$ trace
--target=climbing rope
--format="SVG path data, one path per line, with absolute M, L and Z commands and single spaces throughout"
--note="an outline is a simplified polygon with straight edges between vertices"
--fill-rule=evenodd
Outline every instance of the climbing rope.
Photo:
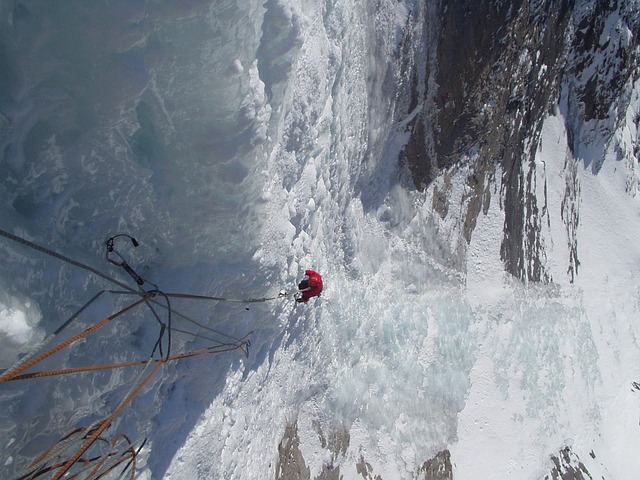
M 0 228 L 0 235 L 6 238 L 53 257 L 61 260 L 69 264 L 88 271 L 130 292 L 136 292 L 133 288 L 94 268 L 65 256 L 54 251 L 18 236 L 4 230 Z M 294 296 L 297 292 L 280 292 L 277 296 L 246 299 L 237 299 L 211 296 L 180 294 L 173 294 L 174 297 L 213 300 L 238 303 L 250 303 L 263 302 L 280 299 L 289 296 Z M 109 262 L 123 267 L 122 262 L 127 263 L 118 252 L 118 254 L 122 260 L 121 262 L 115 262 L 108 257 Z M 145 282 L 151 283 L 144 279 L 134 271 L 135 275 L 134 279 L 138 278 Z M 124 234 L 120 234 L 110 238 L 112 240 L 119 236 L 126 236 L 134 240 L 134 238 Z M 159 290 L 155 284 L 152 284 L 155 290 Z M 112 252 L 116 252 L 114 248 Z
M 203 329 L 207 330 L 220 336 L 228 338 L 232 340 L 237 340 L 237 338 L 220 331 L 198 321 L 186 315 L 175 310 L 172 310 L 174 315 L 178 316 L 183 319 Z M 143 295 L 147 292 L 125 291 L 114 291 L 110 290 L 109 293 L 123 295 Z M 150 300 L 150 303 L 156 304 L 155 300 Z M 173 327 L 173 331 L 177 331 L 179 330 Z M 157 304 L 159 305 L 167 308 L 165 305 Z
M 118 312 L 106 318 L 83 331 L 26 362 L 25 362 L 18 366 L 8 370 L 0 376 L 0 383 L 10 380 L 25 370 L 45 359 L 80 339 L 81 339 L 110 322 L 121 315 L 131 310 L 144 302 L 144 298 L 143 298 L 126 307 Z
M 43 247 L 35 243 L 1 229 L 0 230 L 0 235 L 15 242 L 19 243 L 28 247 L 46 254 L 50 256 L 61 260 L 69 264 L 88 271 L 121 287 L 130 290 L 132 289 L 125 284 L 105 274 L 94 268 L 82 263 L 65 256 L 45 247 Z
M 126 434 L 118 433 L 111 442 L 102 437 L 96 438 L 104 448 L 93 449 L 89 457 L 80 457 L 72 468 L 67 474 L 73 479 L 97 480 L 105 477 L 120 465 L 125 464 L 117 478 L 122 478 L 125 473 L 129 472 L 128 478 L 134 478 L 137 465 L 136 458 L 146 442 L 146 437 L 137 448 Z M 73 449 L 79 447 L 88 437 L 94 433 L 100 422 L 88 426 L 74 429 L 42 453 L 29 467 L 30 471 L 15 480 L 34 480 L 43 476 L 52 474 L 66 464 L 68 456 Z
M 64 465 L 52 480 L 58 480 L 64 476 L 79 459 L 99 437 L 112 422 L 133 399 L 160 368 L 163 363 L 157 363 L 151 372 L 142 378 L 148 368 L 152 364 L 151 359 L 140 373 L 138 377 L 143 379 L 140 382 L 133 386 L 127 395 L 113 413 L 105 419 L 95 431 L 80 448 Z
M 171 309 L 169 298 L 195 299 L 249 304 L 279 299 L 296 294 L 293 292 L 282 292 L 276 296 L 259 298 L 240 299 L 179 293 L 165 294 L 156 288 L 148 292 L 143 290 L 138 291 L 102 272 L 85 264 L 18 236 L 4 230 L 0 228 L 0 235 L 8 239 L 90 272 L 124 289 L 123 291 L 102 290 L 95 295 L 59 327 L 36 346 L 0 377 L 0 381 L 9 373 L 15 373 L 24 370 L 23 365 L 31 361 L 33 357 L 55 338 L 74 320 L 102 295 L 106 292 L 113 293 L 141 295 L 145 304 L 149 307 L 161 328 L 159 338 L 153 350 L 159 349 L 161 357 L 169 358 L 171 345 L 171 330 L 180 331 L 177 329 L 172 329 L 171 324 L 172 313 L 188 321 L 201 328 L 234 341 L 238 343 L 238 339 L 195 320 L 188 316 Z M 124 270 L 131 274 L 138 286 L 148 283 L 156 287 L 156 285 L 144 279 L 131 268 L 124 258 L 114 247 L 115 239 L 119 237 L 128 237 L 136 248 L 139 244 L 136 239 L 126 234 L 120 234 L 110 238 L 107 242 L 107 259 L 115 265 L 130 268 Z M 151 304 L 167 309 L 167 323 L 163 322 Z M 167 336 L 167 353 L 163 352 L 162 339 L 165 332 Z M 155 296 L 161 296 L 165 300 L 166 305 L 155 300 Z M 109 256 L 114 254 L 121 260 L 115 260 Z
M 31 469 L 37 466 L 36 470 L 24 477 L 33 479 L 44 474 L 54 473 L 53 480 L 60 479 L 74 468 L 72 478 L 79 478 L 78 474 L 92 469 L 87 478 L 95 479 L 102 478 L 123 462 L 131 458 L 116 459 L 105 456 L 89 459 L 81 458 L 90 446 L 100 438 L 101 434 L 133 399 L 164 363 L 170 360 L 175 360 L 244 348 L 247 355 L 250 343 L 245 337 L 239 344 L 223 344 L 179 354 L 168 355 L 159 359 L 151 358 L 145 361 L 137 361 L 118 364 L 102 365 L 59 370 L 55 371 L 20 374 L 25 370 L 55 353 L 81 339 L 111 321 L 141 305 L 158 292 L 147 292 L 143 297 L 103 320 L 25 363 L 18 368 L 4 373 L 0 378 L 0 382 L 65 374 L 138 365 L 144 366 L 124 399 L 111 415 L 91 429 L 91 434 L 86 439 L 82 445 L 68 460 L 51 465 L 42 464 L 44 458 L 49 458 L 54 454 L 60 457 L 64 451 L 78 446 L 72 442 L 60 442 L 56 447 L 55 451 L 48 451 L 33 463 Z M 149 374 L 145 376 L 146 371 L 151 368 L 152 364 L 156 365 Z M 76 467 L 77 463 L 83 465 L 80 470 Z M 135 456 L 132 460 L 135 468 Z
M 167 293 L 166 296 L 177 298 L 183 298 L 201 300 L 207 300 L 220 301 L 234 303 L 258 303 L 281 299 L 290 296 L 295 296 L 298 292 L 280 292 L 277 296 L 246 299 L 238 299 L 210 296 L 179 293 Z
M 133 463 L 130 479 L 134 478 L 136 453 L 131 446 L 118 458 L 116 453 L 90 458 L 83 458 L 85 453 L 101 436 L 104 431 L 150 380 L 165 362 L 241 349 L 248 356 L 251 343 L 247 338 L 252 332 L 240 339 L 219 331 L 173 309 L 171 299 L 175 298 L 217 301 L 248 304 L 281 299 L 295 294 L 295 292 L 282 292 L 276 296 L 259 298 L 239 299 L 181 293 L 166 293 L 137 273 L 114 247 L 116 237 L 128 237 L 135 247 L 139 246 L 136 239 L 127 235 L 119 234 L 107 240 L 107 261 L 124 269 L 136 283 L 137 290 L 92 267 L 1 229 L 0 236 L 87 271 L 120 287 L 122 291 L 104 290 L 97 293 L 29 353 L 0 375 L 0 383 L 21 380 L 134 366 L 143 366 L 127 394 L 114 411 L 106 418 L 90 427 L 82 438 L 82 446 L 64 462 L 52 459 L 61 459 L 66 451 L 77 447 L 78 442 L 71 439 L 64 438 L 32 463 L 30 472 L 20 479 L 34 479 L 44 474 L 54 473 L 53 480 L 68 476 L 78 478 L 79 473 L 91 470 L 87 478 L 102 478 L 122 463 L 129 462 L 120 475 L 120 478 Z M 82 339 L 119 317 L 142 305 L 146 305 L 155 317 L 160 327 L 159 336 L 148 359 L 117 363 L 51 370 L 30 373 L 24 372 L 54 354 Z M 105 293 L 125 295 L 135 295 L 140 297 L 113 314 L 41 353 L 44 348 Z M 215 345 L 175 354 L 171 352 L 172 332 L 177 332 L 208 340 Z M 173 314 L 201 328 L 232 341 L 220 341 L 208 336 L 178 328 L 172 325 Z M 166 322 L 156 313 L 155 306 L 166 310 Z M 153 285 L 152 289 L 146 290 L 142 287 L 146 284 Z M 154 357 L 157 351 L 160 358 Z M 163 346 L 166 342 L 166 353 Z
M 106 243 L 107 249 L 106 254 L 106 260 L 116 266 L 122 267 L 134 280 L 141 288 L 146 283 L 152 284 L 155 290 L 159 290 L 158 286 L 144 278 L 131 267 L 122 254 L 117 251 L 114 246 L 115 239 L 121 237 L 128 238 L 136 249 L 140 243 L 133 237 L 127 234 L 121 233 L 109 238 Z M 247 299 L 237 299 L 220 297 L 182 294 L 171 294 L 171 296 L 181 298 L 202 299 L 238 303 L 255 303 L 276 300 L 288 296 L 295 295 L 297 292 L 280 292 L 277 296 Z
M 133 288 L 94 268 L 65 256 L 47 248 L 1 229 L 0 230 L 0 235 L 15 242 L 22 244 L 32 249 L 36 250 L 63 261 L 69 264 L 88 271 L 130 292 L 136 292 Z M 238 303 L 250 303 L 265 302 L 279 299 L 290 296 L 295 296 L 297 292 L 280 292 L 277 296 L 245 299 L 239 299 L 211 296 L 183 294 L 172 294 L 172 296 L 182 298 L 202 299 Z M 143 283 L 150 283 L 154 286 L 154 290 L 159 290 L 156 285 L 143 278 L 133 270 L 119 253 L 112 246 L 112 252 L 116 253 L 121 259 L 120 263 L 107 256 L 109 262 L 119 266 L 127 265 L 133 272 L 132 278 L 140 285 L 139 280 Z M 113 241 L 117 236 L 125 236 L 130 238 L 138 245 L 134 238 L 124 234 L 119 234 L 109 239 L 107 243 L 109 246 L 109 240 Z
M 111 443 L 111 452 L 102 456 L 95 467 L 89 474 L 88 478 L 93 478 L 100 479 L 107 475 L 123 462 L 130 460 L 119 476 L 120 478 L 124 474 L 130 465 L 133 465 L 129 476 L 130 480 L 135 479 L 136 459 L 137 454 L 130 439 L 124 434 L 120 433 L 114 439 Z M 117 447 L 122 438 L 127 442 L 128 446 L 123 452 L 118 452 Z
M 166 356 L 161 355 L 160 359 L 156 360 L 152 358 L 161 341 L 164 331 L 162 330 L 152 352 L 149 360 L 107 364 L 67 369 L 60 369 L 53 371 L 28 374 L 21 373 L 66 347 L 69 346 L 124 314 L 141 305 L 151 296 L 157 292 L 148 292 L 145 296 L 117 312 L 37 356 L 6 371 L 0 377 L 0 383 L 8 381 L 79 372 L 100 370 L 145 364 L 149 362 L 164 362 L 206 354 L 218 353 L 238 349 L 243 349 L 247 356 L 250 343 L 247 337 L 250 333 L 242 339 L 237 339 L 236 343 L 224 343 L 220 342 L 216 345 L 190 352 L 172 355 L 168 351 Z
M 125 362 L 106 364 L 51 370 L 21 374 L 12 376 L 3 381 L 13 381 L 62 375 L 95 371 L 143 365 L 149 362 L 154 363 L 161 363 L 183 359 L 192 357 L 201 356 L 241 349 L 248 354 L 249 341 L 246 340 L 240 344 L 221 344 L 216 346 L 203 348 L 177 354 L 172 354 L 167 358 L 147 360 L 140 360 Z

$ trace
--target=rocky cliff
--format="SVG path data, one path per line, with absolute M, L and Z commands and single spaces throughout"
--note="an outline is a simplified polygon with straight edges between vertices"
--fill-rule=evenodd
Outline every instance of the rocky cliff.
M 542 121 L 550 110 L 559 109 L 566 120 L 570 139 L 568 147 L 575 159 L 590 163 L 598 170 L 606 147 L 625 110 L 633 81 L 638 78 L 639 32 L 640 7 L 638 2 L 550 0 L 505 2 L 501 1 L 443 0 L 430 5 L 416 4 L 412 13 L 413 23 L 406 29 L 403 47 L 407 101 L 398 107 L 413 117 L 406 127 L 411 137 L 400 158 L 409 168 L 416 188 L 425 189 L 444 171 L 467 168 L 467 192 L 462 230 L 465 241 L 470 242 L 479 212 L 487 208 L 492 196 L 490 185 L 498 186 L 500 202 L 506 216 L 501 252 L 506 271 L 526 281 L 550 281 L 544 266 L 544 247 L 540 240 L 540 224 L 545 210 L 533 194 L 536 180 L 533 176 L 534 157 L 539 145 Z M 578 190 L 568 189 L 567 208 L 563 215 L 570 237 L 578 219 L 578 211 L 568 207 L 577 203 Z M 450 208 L 446 186 L 434 186 L 433 207 L 443 218 Z M 569 238 L 573 248 L 569 275 L 576 275 L 579 265 L 576 238 Z

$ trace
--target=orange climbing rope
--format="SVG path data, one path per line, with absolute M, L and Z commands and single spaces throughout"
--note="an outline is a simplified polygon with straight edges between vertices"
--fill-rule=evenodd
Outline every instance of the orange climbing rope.
M 30 466 L 31 471 L 20 478 L 25 480 L 53 474 L 53 480 L 68 476 L 96 480 L 102 478 L 125 461 L 129 462 L 120 475 L 120 478 L 132 464 L 130 478 L 134 479 L 137 453 L 126 436 L 119 434 L 112 443 L 112 450 L 118 439 L 125 438 L 130 446 L 119 457 L 113 452 L 88 458 L 83 457 L 97 440 L 105 440 L 101 436 L 119 414 L 125 409 L 166 362 L 240 349 L 248 356 L 250 343 L 247 337 L 237 338 L 228 335 L 173 310 L 169 298 L 175 298 L 245 303 L 263 302 L 289 296 L 294 293 L 282 293 L 277 296 L 244 300 L 179 293 L 164 293 L 154 284 L 137 275 L 120 254 L 111 248 L 120 259 L 115 262 L 107 256 L 113 264 L 124 267 L 140 287 L 147 283 L 155 286 L 154 290 L 146 291 L 141 288 L 137 291 L 123 283 L 93 268 L 58 253 L 0 229 L 0 236 L 39 251 L 91 273 L 121 287 L 124 291 L 104 290 L 95 295 L 48 337 L 18 362 L 0 375 L 0 383 L 30 379 L 135 366 L 144 366 L 127 394 L 113 412 L 103 420 L 89 427 L 74 430 L 38 457 Z M 160 326 L 160 335 L 148 360 L 140 360 L 34 372 L 26 372 L 46 359 L 84 338 L 118 318 L 142 305 L 146 305 L 153 314 Z M 127 295 L 139 295 L 138 299 L 125 307 L 64 341 L 40 353 L 53 339 L 105 292 Z M 171 353 L 171 330 L 212 341 L 216 345 L 180 353 Z M 171 327 L 171 322 L 172 313 L 220 337 L 226 337 L 226 342 Z M 167 322 L 163 322 L 152 306 L 157 305 L 167 310 Z M 168 350 L 163 354 L 163 335 L 167 332 L 165 343 Z M 87 431 L 81 439 L 74 435 Z M 161 358 L 153 358 L 157 349 Z M 158 302 L 157 297 L 162 297 L 162 302 Z M 74 450 L 75 454 L 67 456 Z
M 115 410 L 92 430 L 81 446 L 68 459 L 47 465 L 46 458 L 67 456 L 63 452 L 77 447 L 73 441 L 64 439 L 39 457 L 31 465 L 32 472 L 20 478 L 33 479 L 49 474 L 52 480 L 60 479 L 79 465 L 84 473 L 91 468 L 87 476 L 81 477 L 87 480 L 96 480 L 101 479 L 125 460 L 130 460 L 132 467 L 129 478 L 134 479 L 136 462 L 134 455 L 111 461 L 111 454 L 87 459 L 82 456 L 101 436 L 104 431 L 150 380 L 161 367 L 163 363 L 192 357 L 208 355 L 242 348 L 247 355 L 250 342 L 245 338 L 235 343 L 224 343 L 187 352 L 168 354 L 159 358 L 153 358 L 153 351 L 150 359 L 97 365 L 36 372 L 24 372 L 63 349 L 70 346 L 130 311 L 152 300 L 159 292 L 144 292 L 137 300 L 79 333 L 7 371 L 0 376 L 0 383 L 14 381 L 68 374 L 144 365 L 144 368 L 137 378 L 142 379 L 137 382 Z M 155 365 L 149 374 L 142 378 L 147 369 Z M 72 478 L 81 478 L 75 469 Z M 164 330 L 164 324 L 162 324 L 160 339 Z M 105 465 L 109 466 L 104 470 Z
M 146 438 L 137 449 L 127 435 L 121 433 L 116 435 L 110 443 L 105 438 L 99 437 L 103 442 L 108 443 L 110 448 L 108 452 L 95 454 L 89 457 L 79 457 L 72 469 L 66 473 L 70 478 L 90 480 L 97 480 L 103 478 L 119 466 L 127 462 L 117 478 L 121 478 L 129 470 L 128 479 L 134 480 L 137 464 L 136 458 L 139 452 L 146 442 Z M 100 423 L 89 426 L 74 429 L 38 457 L 29 467 L 33 470 L 15 480 L 34 480 L 43 476 L 55 474 L 57 470 L 65 466 L 68 460 L 61 460 L 66 451 L 71 450 L 89 437 L 95 430 Z M 119 450 L 119 445 L 124 441 L 126 446 L 125 450 Z M 81 476 L 88 471 L 85 477 Z
M 132 390 L 111 415 L 107 417 L 80 448 L 67 462 L 53 478 L 52 480 L 59 480 L 98 438 L 111 423 L 133 399 L 140 391 L 143 387 L 155 374 L 160 368 L 162 364 L 158 362 L 151 372 L 136 386 Z M 150 365 L 150 362 L 145 369 Z
M 143 365 L 149 362 L 156 363 L 172 361 L 198 356 L 202 356 L 229 351 L 236 350 L 243 347 L 233 344 L 227 344 L 214 347 L 209 347 L 171 355 L 167 358 L 144 360 L 107 364 L 43 371 L 16 375 L 5 381 L 13 381 L 62 375 L 95 371 Z
M 145 297 L 137 301 L 114 314 L 106 318 L 65 341 L 55 346 L 27 362 L 0 375 L 0 383 L 7 381 L 12 379 L 25 370 L 45 359 L 80 339 L 85 337 L 94 331 L 100 328 L 116 318 L 138 306 L 146 301 L 147 297 Z

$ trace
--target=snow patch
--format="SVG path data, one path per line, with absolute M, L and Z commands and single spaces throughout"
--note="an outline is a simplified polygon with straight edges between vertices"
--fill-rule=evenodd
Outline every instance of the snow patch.
M 33 301 L 26 299 L 22 300 L 0 289 L 0 368 L 8 368 L 16 361 L 19 353 L 25 353 L 35 344 L 39 343 L 44 337 L 44 331 L 38 327 L 41 317 L 39 309 Z

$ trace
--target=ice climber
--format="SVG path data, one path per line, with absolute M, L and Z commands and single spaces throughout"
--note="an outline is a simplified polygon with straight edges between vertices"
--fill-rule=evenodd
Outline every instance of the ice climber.
M 309 269 L 305 271 L 306 277 L 299 283 L 298 288 L 302 293 L 302 297 L 296 298 L 296 302 L 307 303 L 310 297 L 319 296 L 322 291 L 323 287 L 323 283 L 322 278 L 318 273 Z

